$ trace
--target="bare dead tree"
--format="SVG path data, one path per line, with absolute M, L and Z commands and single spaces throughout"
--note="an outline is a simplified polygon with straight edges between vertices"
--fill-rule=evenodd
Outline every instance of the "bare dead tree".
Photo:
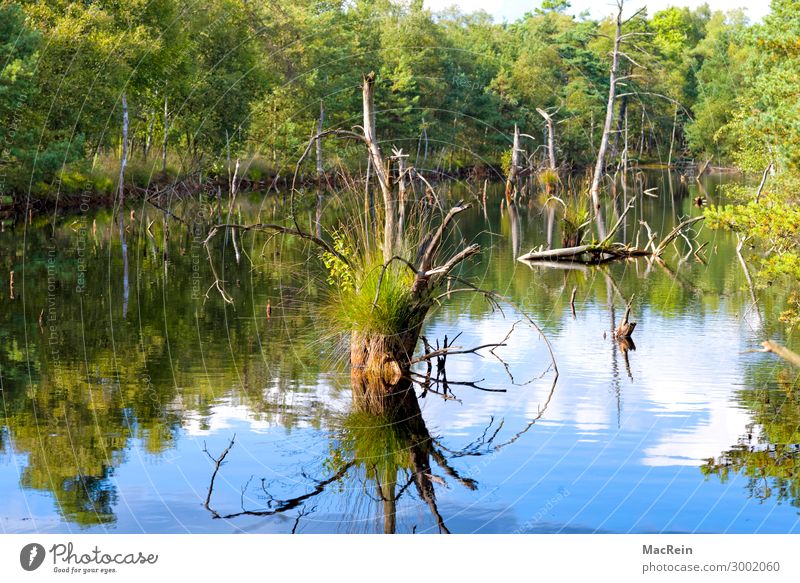
M 549 168 L 554 171 L 557 169 L 556 156 L 556 149 L 555 126 L 554 121 L 551 115 L 542 109 L 536 107 L 536 111 L 544 118 L 548 134 L 547 147 L 548 154 Z
M 613 40 L 612 59 L 609 74 L 609 88 L 606 113 L 601 140 L 593 173 L 590 191 L 600 238 L 605 238 L 606 234 L 601 211 L 600 198 L 600 186 L 605 173 L 607 156 L 614 115 L 615 102 L 618 97 L 617 88 L 619 82 L 636 76 L 631 74 L 622 76 L 619 75 L 621 57 L 635 65 L 639 65 L 628 54 L 621 50 L 623 43 L 631 38 L 649 33 L 635 32 L 623 33 L 623 26 L 643 11 L 638 11 L 627 19 L 623 21 L 624 0 L 617 0 L 617 12 L 615 20 L 615 36 Z
M 760 201 L 761 195 L 767 180 L 768 175 L 774 166 L 771 161 L 767 166 L 764 171 L 758 188 L 756 193 L 755 200 L 756 204 Z
M 519 153 L 521 152 L 520 143 L 520 133 L 517 125 L 515 123 L 513 137 L 510 166 L 507 178 L 505 192 L 506 203 L 510 204 L 516 202 L 517 194 L 517 185 L 519 170 Z
M 128 135 L 129 123 L 128 106 L 125 92 L 121 95 L 122 109 L 122 143 L 120 168 L 118 180 L 118 202 L 121 215 L 124 204 L 124 177 L 127 164 L 128 150 Z
M 168 143 L 169 121 L 168 96 L 165 95 L 164 99 L 163 122 L 163 130 L 162 153 L 162 173 L 166 174 L 167 170 L 167 151 Z
M 323 152 L 322 145 L 322 138 L 318 137 L 316 141 L 316 167 L 317 187 L 321 188 L 324 177 Z M 324 104 L 322 100 L 320 100 L 320 112 L 317 124 L 317 134 L 318 136 L 322 134 L 323 130 L 325 114 Z
M 394 243 L 396 228 L 397 205 L 394 196 L 391 175 L 381 152 L 377 137 L 374 101 L 374 86 L 376 78 L 375 72 L 371 72 L 363 77 L 362 91 L 363 111 L 363 126 L 364 140 L 370 156 L 375 174 L 382 192 L 384 205 L 384 223 L 383 252 L 385 261 L 394 256 Z

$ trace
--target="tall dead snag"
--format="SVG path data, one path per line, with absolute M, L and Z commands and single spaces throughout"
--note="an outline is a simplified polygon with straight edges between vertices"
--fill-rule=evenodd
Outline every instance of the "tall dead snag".
M 121 160 L 118 182 L 118 196 L 120 212 L 120 217 L 122 217 L 122 212 L 124 201 L 124 175 L 127 163 L 128 149 L 128 133 L 129 121 L 127 101 L 125 92 L 121 96 L 122 106 L 122 137 Z
M 605 161 L 613 120 L 619 62 L 619 53 L 622 34 L 622 18 L 623 4 L 622 0 L 618 0 L 618 10 L 616 20 L 616 31 L 612 56 L 612 62 L 609 77 L 609 90 L 605 120 L 591 185 L 590 193 L 595 214 L 600 216 L 600 186 L 605 170 Z M 604 233 L 600 233 L 600 237 L 605 237 Z
M 320 99 L 320 113 L 317 124 L 316 155 L 316 169 L 317 195 L 315 219 L 315 232 L 317 237 L 321 237 L 321 230 L 322 232 L 321 222 L 323 207 L 323 192 L 325 177 L 323 159 L 322 138 L 325 112 L 324 107 L 324 103 Z
M 507 178 L 505 193 L 506 202 L 509 204 L 516 202 L 517 194 L 517 183 L 519 168 L 520 136 L 518 126 L 515 124 L 509 172 Z
M 397 233 L 397 245 L 399 246 L 402 240 L 405 228 L 407 194 L 406 185 L 406 176 L 407 170 L 405 162 L 408 155 L 404 154 L 402 149 L 393 149 L 393 154 L 392 159 L 397 161 L 397 177 L 399 201 Z
M 612 53 L 612 59 L 609 77 L 609 89 L 604 126 L 590 189 L 590 193 L 598 226 L 599 236 L 605 238 L 605 229 L 602 217 L 600 202 L 600 186 L 606 169 L 606 157 L 608 150 L 614 115 L 615 102 L 617 97 L 617 85 L 619 81 L 633 77 L 629 75 L 619 77 L 619 70 L 620 56 L 627 59 L 632 63 L 636 63 L 627 55 L 621 51 L 621 45 L 626 39 L 643 33 L 632 32 L 626 34 L 622 33 L 623 25 L 640 12 L 638 12 L 624 22 L 622 17 L 624 0 L 617 0 L 616 29 Z
M 128 139 L 129 121 L 128 108 L 126 95 L 123 91 L 122 98 L 122 147 L 119 178 L 118 179 L 118 199 L 119 203 L 118 220 L 118 227 L 120 236 L 123 266 L 123 302 L 122 306 L 123 318 L 127 317 L 127 312 L 129 293 L 129 271 L 127 251 L 127 245 L 125 237 L 124 220 L 124 177 L 127 164 L 128 150 Z
M 555 129 L 553 117 L 545 111 L 536 107 L 536 111 L 544 118 L 548 134 L 548 153 L 549 169 L 555 171 L 557 170 L 556 157 L 556 152 Z
M 320 101 L 320 114 L 318 119 L 317 128 L 316 151 L 316 167 L 317 187 L 321 189 L 324 176 L 323 154 L 322 145 L 322 139 L 320 136 L 323 131 L 325 112 L 323 101 Z
M 376 76 L 373 71 L 363 77 L 362 91 L 363 105 L 363 129 L 365 141 L 376 177 L 382 192 L 384 203 L 384 231 L 383 252 L 385 261 L 389 261 L 394 253 L 394 239 L 396 231 L 396 223 L 397 205 L 394 196 L 391 175 L 381 153 L 377 138 L 374 103 L 374 85 Z
M 168 140 L 169 120 L 168 99 L 165 95 L 164 102 L 163 136 L 162 149 L 162 173 L 166 174 L 167 170 L 167 156 Z

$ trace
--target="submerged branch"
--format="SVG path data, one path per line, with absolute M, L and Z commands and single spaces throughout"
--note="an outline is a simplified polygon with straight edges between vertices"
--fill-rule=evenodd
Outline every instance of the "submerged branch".
M 800 367 L 800 355 L 785 347 L 773 341 L 764 341 L 762 344 L 763 348 L 762 352 L 771 352 L 795 366 Z
M 446 355 L 475 353 L 480 350 L 486 348 L 495 348 L 508 345 L 505 343 L 489 343 L 466 349 L 459 347 L 449 347 L 436 350 L 429 352 L 411 360 L 409 364 L 415 364 L 442 356 Z

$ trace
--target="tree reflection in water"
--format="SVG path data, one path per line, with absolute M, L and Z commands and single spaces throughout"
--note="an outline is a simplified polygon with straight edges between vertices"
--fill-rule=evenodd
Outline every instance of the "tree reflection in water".
M 329 474 L 323 479 L 308 478 L 314 485 L 311 490 L 292 498 L 276 499 L 263 487 L 267 500 L 266 508 L 242 509 L 236 512 L 224 513 L 215 509 L 211 501 L 216 477 L 225 458 L 233 445 L 233 441 L 219 457 L 209 456 L 216 464 L 210 482 L 205 506 L 215 519 L 232 519 L 243 516 L 272 516 L 299 509 L 292 532 L 296 531 L 299 520 L 316 509 L 306 504 L 337 483 L 364 478 L 367 486 L 361 492 L 379 504 L 384 533 L 392 534 L 397 532 L 398 501 L 404 496 L 415 496 L 424 503 L 434 520 L 439 533 L 450 533 L 437 503 L 436 486 L 446 486 L 449 479 L 470 490 L 478 489 L 478 481 L 459 472 L 452 461 L 462 457 L 490 455 L 515 441 L 542 417 L 555 391 L 557 376 L 554 380 L 547 399 L 536 416 L 523 428 L 503 443 L 495 443 L 503 424 L 492 421 L 478 438 L 459 450 L 450 449 L 429 432 L 422 414 L 415 388 L 419 386 L 423 396 L 431 392 L 430 381 L 413 381 L 409 375 L 393 385 L 364 375 L 354 374 L 352 378 L 352 406 L 332 442 L 329 456 L 322 465 Z M 448 396 L 446 388 L 444 393 L 434 392 L 444 398 Z M 471 386 L 476 383 L 456 383 Z

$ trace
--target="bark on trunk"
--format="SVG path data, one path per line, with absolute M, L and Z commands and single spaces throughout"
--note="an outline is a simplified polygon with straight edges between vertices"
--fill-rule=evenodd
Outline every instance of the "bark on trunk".
M 366 379 L 372 382 L 380 382 L 390 385 L 398 383 L 403 376 L 408 372 L 421 329 L 421 325 L 424 313 L 421 318 L 415 318 L 420 323 L 412 323 L 408 331 L 395 335 L 388 335 L 364 333 L 355 331 L 351 333 L 351 375 L 354 381 L 360 381 Z
M 398 184 L 399 204 L 398 213 L 397 236 L 396 243 L 397 249 L 401 247 L 405 229 L 406 209 L 407 196 L 405 172 L 406 173 L 405 160 L 408 156 L 403 153 L 402 149 L 394 151 L 394 158 L 397 159 L 398 179 Z
M 391 177 L 383 159 L 377 138 L 374 105 L 374 91 L 375 73 L 364 75 L 362 88 L 363 106 L 363 127 L 366 143 L 372 163 L 373 170 L 378 180 L 382 192 L 384 204 L 384 221 L 383 248 L 384 260 L 388 261 L 394 254 L 394 241 L 396 230 L 396 224 L 397 204 L 393 197 Z

